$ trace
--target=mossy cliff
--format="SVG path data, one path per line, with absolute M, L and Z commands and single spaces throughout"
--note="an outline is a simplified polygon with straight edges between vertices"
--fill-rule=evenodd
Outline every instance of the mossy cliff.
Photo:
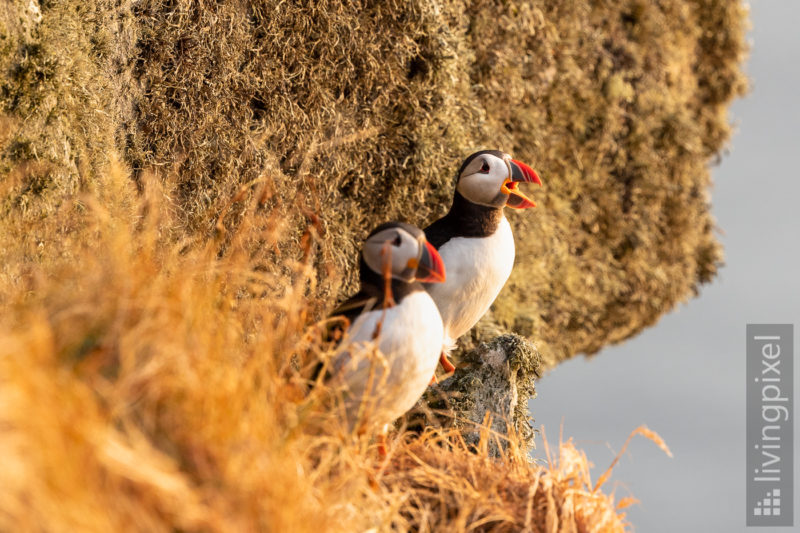
M 536 397 L 534 380 L 539 377 L 541 359 L 535 345 L 516 335 L 505 333 L 463 354 L 460 367 L 449 377 L 443 381 L 430 386 L 415 408 L 404 417 L 403 423 L 413 431 L 422 432 L 426 427 L 459 428 L 467 445 L 478 448 L 483 440 L 489 455 L 496 457 L 501 456 L 501 449 L 507 449 L 510 439 L 517 446 L 526 451 L 533 446 L 534 431 L 528 405 L 528 401 Z
M 205 1 L 13 0 L 0 7 L 0 165 L 4 213 L 35 220 L 49 213 L 67 196 L 102 184 L 107 160 L 120 157 L 139 179 L 144 171 L 155 171 L 181 195 L 180 208 L 188 233 L 210 235 L 223 226 L 234 229 L 242 202 L 231 202 L 240 188 L 282 217 L 284 240 L 263 259 L 275 263 L 300 255 L 303 233 L 321 237 L 314 251 L 321 281 L 312 290 L 321 314 L 354 285 L 356 253 L 361 240 L 376 223 L 396 218 L 423 226 L 447 211 L 460 159 L 479 148 L 502 148 L 539 171 L 546 186 L 531 193 L 539 208 L 509 215 L 517 239 L 517 266 L 486 324 L 534 338 L 548 367 L 579 352 L 590 353 L 635 334 L 714 277 L 722 256 L 709 211 L 709 164 L 717 158 L 730 132 L 726 108 L 746 87 L 741 70 L 747 10 L 737 1 L 715 0 L 538 2 L 448 1 L 287 3 L 269 0 L 218 3 Z

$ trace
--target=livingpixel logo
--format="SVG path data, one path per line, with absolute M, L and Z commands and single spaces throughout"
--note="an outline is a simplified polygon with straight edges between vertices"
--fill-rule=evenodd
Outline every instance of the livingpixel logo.
M 793 324 L 747 324 L 747 380 L 746 395 L 747 483 L 746 487 L 747 509 L 746 525 L 751 526 L 793 526 L 793 463 L 794 459 L 793 428 Z
M 757 501 L 753 510 L 753 516 L 780 516 L 781 512 L 781 508 L 780 489 L 774 489 L 771 491 L 767 491 L 766 496 L 761 500 Z

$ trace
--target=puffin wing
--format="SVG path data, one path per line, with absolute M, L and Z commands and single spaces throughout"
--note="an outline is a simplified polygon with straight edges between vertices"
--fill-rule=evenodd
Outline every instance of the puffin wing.
M 324 339 L 327 342 L 334 342 L 339 343 L 342 337 L 349 327 L 360 315 L 378 307 L 382 304 L 382 293 L 379 291 L 366 290 L 362 289 L 361 291 L 347 299 L 338 306 L 330 313 L 329 318 L 334 319 L 341 317 L 341 320 L 331 320 L 329 325 L 326 329 Z
M 359 316 L 381 306 L 383 299 L 383 293 L 379 290 L 367 287 L 347 299 L 336 307 L 328 316 L 329 320 L 322 334 L 323 342 L 332 344 L 330 348 L 334 349 L 339 346 L 346 332 Z M 310 378 L 312 382 L 317 380 L 324 366 L 323 362 L 318 362 L 312 370 Z M 325 379 L 329 378 L 326 374 Z

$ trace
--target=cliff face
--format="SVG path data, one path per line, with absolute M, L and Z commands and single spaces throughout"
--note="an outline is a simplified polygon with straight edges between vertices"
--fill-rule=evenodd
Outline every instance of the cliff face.
M 320 275 L 311 295 L 319 298 L 318 312 L 328 311 L 338 297 L 353 289 L 357 249 L 371 226 L 396 218 L 424 226 L 447 211 L 460 159 L 479 148 L 499 148 L 536 168 L 546 186 L 531 193 L 539 208 L 509 215 L 517 240 L 517 266 L 481 331 L 509 330 L 536 340 L 546 367 L 580 352 L 590 353 L 637 333 L 713 277 L 722 258 L 709 211 L 709 166 L 730 135 L 726 107 L 746 86 L 739 66 L 744 52 L 745 9 L 737 2 L 717 0 L 594 2 L 360 2 L 344 6 L 335 1 L 293 5 L 270 0 L 232 3 L 144 0 L 138 2 L 14 0 L 0 9 L 0 102 L 5 132 L 0 136 L 3 210 L 36 219 L 82 188 L 102 187 L 107 159 L 118 156 L 137 173 L 153 169 L 180 192 L 187 232 L 206 235 L 223 226 L 236 227 L 241 204 L 251 197 L 280 217 L 282 244 L 265 252 L 254 239 L 252 250 L 269 266 L 298 256 L 304 234 L 321 237 L 314 251 Z
M 532 436 L 526 404 L 540 370 L 636 333 L 713 277 L 721 257 L 708 207 L 709 169 L 729 134 L 726 105 L 743 90 L 744 8 L 737 2 L 706 0 L 543 2 L 437 1 L 324 2 L 169 0 L 8 0 L 0 3 L 0 304 L 10 312 L 0 314 L 0 454 L 12 468 L 0 468 L 0 530 L 361 531 L 365 530 L 624 531 L 624 506 L 600 490 L 611 469 L 591 484 L 588 458 L 567 440 L 545 466 L 531 465 L 525 452 Z M 540 171 L 546 187 L 531 192 L 539 208 L 509 215 L 517 240 L 517 266 L 504 292 L 464 345 L 495 338 L 466 355 L 457 373 L 430 390 L 419 411 L 428 418 L 417 439 L 405 432 L 390 436 L 390 461 L 377 457 L 373 433 L 347 432 L 337 421 L 337 410 L 314 407 L 325 386 L 301 394 L 321 348 L 308 339 L 309 324 L 355 286 L 357 248 L 371 227 L 390 218 L 425 225 L 447 211 L 461 158 L 479 148 L 501 148 Z M 644 427 L 636 429 L 663 448 L 665 443 Z

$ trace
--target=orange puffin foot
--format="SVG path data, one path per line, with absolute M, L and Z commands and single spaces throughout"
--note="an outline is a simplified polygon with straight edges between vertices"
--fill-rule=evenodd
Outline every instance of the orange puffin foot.
M 455 371 L 455 367 L 448 359 L 444 352 L 441 352 L 439 361 L 447 374 Z

